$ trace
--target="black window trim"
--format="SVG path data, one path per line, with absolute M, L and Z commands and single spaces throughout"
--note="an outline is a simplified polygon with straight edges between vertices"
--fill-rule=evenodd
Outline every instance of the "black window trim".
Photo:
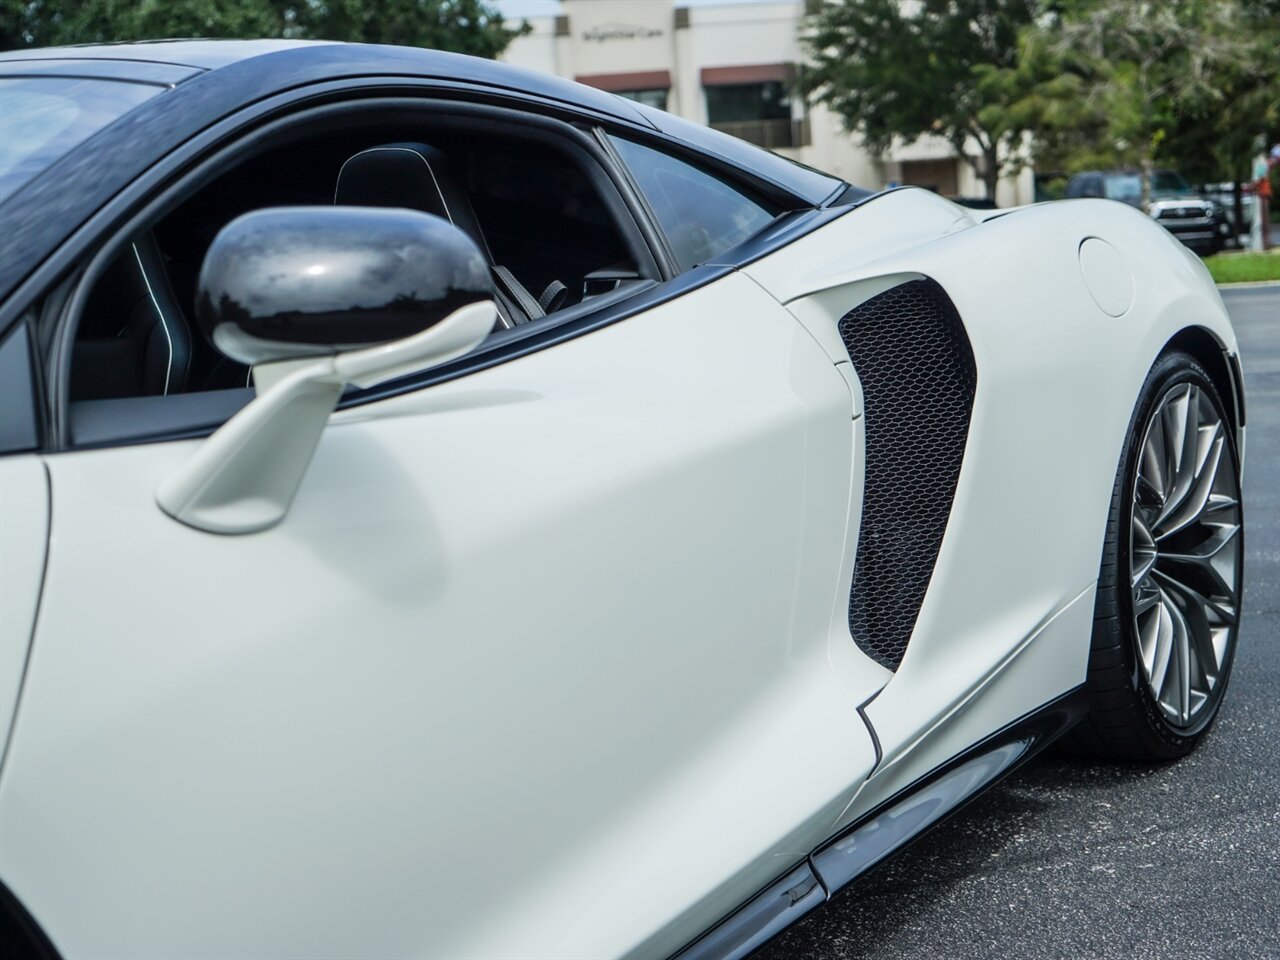
M 597 126 L 592 130 L 602 150 L 610 159 L 621 179 L 626 185 L 634 205 L 641 213 L 644 220 L 650 225 L 655 237 L 655 251 L 664 262 L 664 267 L 668 273 L 668 279 L 681 272 L 666 232 L 630 169 L 619 153 L 613 141 L 611 132 L 603 126 Z
M 756 175 L 752 172 L 713 154 L 705 152 L 675 137 L 657 130 L 613 121 L 599 124 L 606 136 L 616 136 L 664 153 L 705 171 L 731 184 L 736 189 L 764 206 L 777 208 L 779 216 L 789 212 L 824 208 L 836 200 L 848 185 L 843 183 L 819 204 L 812 203 L 786 190 L 773 181 Z
M 41 447 L 42 429 L 42 406 L 39 402 L 38 377 L 38 365 L 33 343 L 31 317 L 26 317 L 12 328 L 0 341 L 0 456 L 38 451 Z
M 465 118 L 468 129 L 521 127 L 523 135 L 553 143 L 573 156 L 602 197 L 642 271 L 670 281 L 673 273 L 652 222 L 636 206 L 637 198 L 622 172 L 590 133 L 564 120 L 526 111 L 447 98 L 437 99 L 417 90 L 408 95 L 358 96 L 299 109 L 242 134 L 220 149 L 209 151 L 181 176 L 174 178 L 122 223 L 108 231 L 92 254 L 65 308 L 59 312 L 46 367 L 49 385 L 46 395 L 52 422 L 48 446 L 54 450 L 159 441 L 212 432 L 226 417 L 208 423 L 207 415 L 228 409 L 225 400 L 189 404 L 193 423 L 175 423 L 171 412 L 148 417 L 146 410 L 167 398 L 137 397 L 117 406 L 120 415 L 109 418 L 96 417 L 82 444 L 73 433 L 69 395 L 70 362 L 75 323 L 96 280 L 131 234 L 157 220 L 223 172 L 229 163 L 279 146 L 282 133 L 303 139 L 319 125 L 358 113 L 361 123 L 405 121 L 408 112 L 432 116 Z M 598 305 L 581 305 L 541 321 L 502 332 L 468 358 L 473 362 L 455 376 L 531 352 L 516 346 L 524 341 L 543 342 L 542 331 L 600 311 L 615 312 L 620 298 L 604 297 Z M 341 409 L 423 386 L 413 377 L 377 391 L 356 391 L 343 398 Z M 640 294 L 648 288 L 639 283 L 626 292 Z
M 659 131 L 641 116 L 634 122 L 546 96 L 478 83 L 416 75 L 375 75 L 307 83 L 240 104 L 227 113 L 211 117 L 208 125 L 146 169 L 81 223 L 72 227 L 60 243 L 14 285 L 0 306 L 0 335 L 96 245 L 103 235 L 149 197 L 156 184 L 176 176 L 216 146 L 250 131 L 254 124 L 266 124 L 305 107 L 363 97 L 406 95 L 508 107 L 524 112 L 588 126 L 603 123 L 638 137 L 653 135 L 669 149 L 689 154 L 707 165 L 756 184 L 762 191 L 798 208 L 813 206 L 778 182 L 755 175 L 729 161 Z M 84 142 L 87 150 L 116 128 L 113 123 Z M 37 181 L 61 177 L 61 161 L 37 177 Z M 839 186 L 819 206 L 827 206 L 842 192 Z
M 143 203 L 157 181 L 174 175 L 229 138 L 244 134 L 256 123 L 267 123 L 303 107 L 350 98 L 408 91 L 411 96 L 428 96 L 511 107 L 573 122 L 594 122 L 605 115 L 591 105 L 573 105 L 555 97 L 478 81 L 380 73 L 329 80 L 312 80 L 254 96 L 244 89 L 243 76 L 222 82 L 232 96 L 242 96 L 234 102 L 211 79 L 193 78 L 192 84 L 182 83 L 164 97 L 201 92 L 192 105 L 184 101 L 179 105 L 157 97 L 92 135 L 80 147 L 90 153 L 106 143 L 119 150 L 118 131 L 127 120 L 158 102 L 163 110 L 193 107 L 208 114 L 205 125 L 142 169 L 78 223 L 72 224 L 57 242 L 17 280 L 12 282 L 0 307 L 0 335 L 53 283 L 72 261 L 83 257 L 99 240 L 105 225 L 125 215 L 136 204 Z M 27 192 L 50 183 L 65 189 L 65 179 L 83 175 L 74 165 L 75 156 L 65 156 L 0 205 L 0 213 L 25 212 L 20 201 Z M 266 57 L 256 57 L 244 62 L 258 65 Z M 236 64 L 222 69 L 235 73 Z
M 66 325 L 54 323 L 64 313 L 63 302 L 104 237 L 127 234 L 130 224 L 145 222 L 160 188 L 166 196 L 170 187 L 222 147 L 296 120 L 305 112 L 328 106 L 361 105 L 377 99 L 411 100 L 422 103 L 504 107 L 528 119 L 554 120 L 592 133 L 597 145 L 602 130 L 637 140 L 715 170 L 733 182 L 748 183 L 794 213 L 781 215 L 770 228 L 710 263 L 677 275 L 663 236 L 621 162 L 604 151 L 600 163 L 630 207 L 636 226 L 645 236 L 665 281 L 588 314 L 526 326 L 522 336 L 424 373 L 346 398 L 340 407 L 377 400 L 420 389 L 526 355 L 630 317 L 714 281 L 808 233 L 861 203 L 842 206 L 843 185 L 815 206 L 780 185 L 642 122 L 632 122 L 533 94 L 438 78 L 377 75 L 304 84 L 237 107 L 168 153 L 65 236 L 61 243 L 22 280 L 0 307 L 0 336 L 33 304 L 43 305 L 34 334 L 45 360 L 36 371 L 37 381 L 48 382 L 49 359 L 61 345 L 54 342 Z M 207 436 L 226 420 L 226 416 L 150 432 L 143 423 L 112 431 L 76 448 L 148 443 Z M 50 386 L 42 390 L 45 450 L 70 450 L 66 395 Z
M 672 141 L 630 131 L 616 133 L 606 128 L 600 128 L 600 137 L 607 145 L 613 157 L 635 192 L 641 209 L 662 238 L 666 255 L 670 257 L 674 271 L 678 273 L 686 269 L 678 264 L 673 245 L 666 231 L 611 138 L 615 136 L 664 154 L 726 184 L 765 210 L 776 209 L 770 220 L 755 232 L 732 246 L 695 266 L 724 262 L 740 249 L 773 230 L 795 214 L 825 209 L 829 201 L 819 207 L 806 203 L 799 206 L 779 203 L 777 199 L 757 189 L 734 168 L 717 167 L 708 163 L 705 155 L 687 149 L 682 152 L 671 148 Z
M 499 341 L 493 349 L 475 352 L 455 361 L 376 387 L 346 394 L 336 408 L 342 410 L 426 389 L 544 350 L 637 315 L 736 272 L 734 267 L 706 264 L 663 283 L 652 282 L 611 306 L 559 322 L 532 323 L 493 335 Z M 228 418 L 224 411 L 236 409 L 252 400 L 251 390 L 239 389 L 175 395 L 193 399 L 191 420 L 177 424 L 166 414 L 148 418 L 137 415 L 144 406 L 155 404 L 155 410 L 175 397 L 141 397 L 118 401 L 87 401 L 102 404 L 117 404 L 113 411 L 101 410 L 82 441 L 75 444 L 74 449 L 82 450 L 199 438 L 210 435 Z M 207 398 L 206 402 L 197 402 L 195 398 Z

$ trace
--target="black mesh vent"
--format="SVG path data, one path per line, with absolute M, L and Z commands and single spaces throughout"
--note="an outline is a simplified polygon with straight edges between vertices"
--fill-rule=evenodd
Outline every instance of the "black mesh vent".
M 905 283 L 874 297 L 842 318 L 838 327 L 863 388 L 866 444 L 866 471 L 863 508 L 849 613 L 850 630 L 859 647 L 877 662 L 893 670 L 900 663 L 913 630 L 936 560 L 952 505 L 963 456 L 976 386 L 976 370 L 972 351 L 956 309 L 939 285 L 929 279 Z

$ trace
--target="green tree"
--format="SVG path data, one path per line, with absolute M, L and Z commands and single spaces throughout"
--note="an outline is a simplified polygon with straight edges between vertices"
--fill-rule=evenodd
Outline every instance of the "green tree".
M 1169 137 L 1183 118 L 1222 111 L 1226 97 L 1221 84 L 1223 74 L 1246 56 L 1249 43 L 1240 3 L 1220 0 L 1091 0 L 1075 4 L 1053 28 L 1056 32 L 1058 49 L 1077 63 L 1088 84 L 1088 101 L 1096 108 L 1105 141 L 1114 146 L 1119 159 L 1142 170 L 1144 204 L 1150 200 L 1151 176 L 1159 156 L 1168 151 Z
M 1023 107 L 1028 84 L 1042 80 L 1021 69 L 1019 36 L 1043 11 L 1043 0 L 921 0 L 907 5 L 896 0 L 823 0 L 807 20 L 803 38 L 811 63 L 800 79 L 801 88 L 812 101 L 828 105 L 872 150 L 885 151 L 896 137 L 909 142 L 931 133 L 944 137 L 984 183 L 989 197 L 993 198 L 1000 175 L 1017 170 L 1025 161 L 1026 111 Z
M 1179 114 L 1158 152 L 1160 160 L 1178 168 L 1197 181 L 1227 180 L 1248 181 L 1256 139 L 1262 134 L 1267 143 L 1280 142 L 1280 34 L 1280 0 L 1242 0 L 1238 20 L 1242 36 L 1236 55 L 1214 62 L 1211 84 L 1218 95 Z
M 515 29 L 508 27 L 503 16 L 482 0 L 314 0 L 298 6 L 298 23 L 304 36 L 326 39 L 407 45 L 446 50 L 491 58 L 498 56 L 513 38 L 529 31 L 527 20 Z
M 514 38 L 529 29 L 527 22 L 514 29 L 484 0 L 0 0 L 0 49 L 38 46 L 180 37 L 238 38 L 279 37 L 403 44 L 496 58 Z
M 1025 95 L 1019 106 L 1036 136 L 1035 160 L 1074 170 L 1092 166 L 1134 166 L 1143 172 L 1143 202 L 1149 201 L 1151 173 L 1158 164 L 1169 164 L 1203 180 L 1238 176 L 1254 136 L 1280 119 L 1280 4 L 1269 0 L 1060 0 L 1054 10 L 1023 31 L 1022 46 L 1042 79 L 1023 87 Z

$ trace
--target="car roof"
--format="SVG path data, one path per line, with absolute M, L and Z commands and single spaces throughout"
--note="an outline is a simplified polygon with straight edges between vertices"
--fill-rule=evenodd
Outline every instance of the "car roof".
M 0 55 L 0 75 L 15 76 L 30 72 L 49 73 L 50 61 L 90 63 L 122 80 L 146 80 L 158 65 L 208 72 L 239 66 L 259 71 L 263 85 L 270 87 L 276 74 L 305 67 L 320 73 L 330 67 L 338 78 L 360 72 L 381 72 L 450 80 L 523 91 L 588 109 L 621 120 L 648 125 L 629 101 L 581 84 L 496 61 L 437 50 L 384 45 L 277 39 L 237 40 L 199 39 L 112 43 L 10 51 Z
M 328 73 L 335 79 L 362 74 L 396 74 L 461 82 L 522 92 L 588 110 L 619 121 L 662 132 L 768 180 L 816 206 L 845 186 L 839 178 L 807 168 L 723 133 L 582 84 L 497 61 L 425 48 L 281 39 L 236 40 L 190 39 L 112 43 L 12 51 L 0 55 L 0 76 L 69 74 L 174 85 L 202 73 L 222 70 L 253 71 L 263 93 L 301 81 L 305 72 L 312 81 Z
M 0 298 L 6 298 L 74 229 L 154 163 L 213 122 L 253 102 L 320 84 L 357 83 L 368 78 L 410 78 L 528 97 L 550 104 L 561 103 L 578 115 L 592 115 L 644 136 L 669 137 L 710 160 L 737 168 L 812 207 L 828 201 L 847 186 L 840 179 L 808 169 L 710 128 L 694 127 L 670 115 L 646 112 L 637 104 L 606 92 L 543 73 L 476 57 L 421 48 L 292 40 L 179 40 L 9 51 L 0 55 L 0 77 L 65 76 L 148 83 L 169 88 L 111 123 L 8 199 L 0 207 L 11 228 L 0 235 Z
M 240 40 L 195 39 L 191 40 L 164 40 L 75 45 L 56 47 L 12 50 L 0 53 L 0 62 L 57 59 L 116 61 L 127 74 L 128 63 L 149 63 L 168 64 L 208 70 L 280 50 L 300 47 L 333 45 L 328 41 L 287 40 L 283 39 Z

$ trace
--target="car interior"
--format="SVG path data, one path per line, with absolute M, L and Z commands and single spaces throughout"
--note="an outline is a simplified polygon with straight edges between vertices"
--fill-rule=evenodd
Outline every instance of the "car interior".
M 314 135 L 251 157 L 198 190 L 150 227 L 133 234 L 96 282 L 85 303 L 73 346 L 69 388 L 72 401 L 167 395 L 246 387 L 250 370 L 222 355 L 194 324 L 194 308 L 201 262 L 218 231 L 238 215 L 267 207 L 328 204 L 408 207 L 447 218 L 473 240 L 489 260 L 499 314 L 497 329 L 513 329 L 601 297 L 657 280 L 655 267 L 636 255 L 591 176 L 590 160 L 551 138 L 515 137 L 456 122 L 423 128 L 387 127 Z

